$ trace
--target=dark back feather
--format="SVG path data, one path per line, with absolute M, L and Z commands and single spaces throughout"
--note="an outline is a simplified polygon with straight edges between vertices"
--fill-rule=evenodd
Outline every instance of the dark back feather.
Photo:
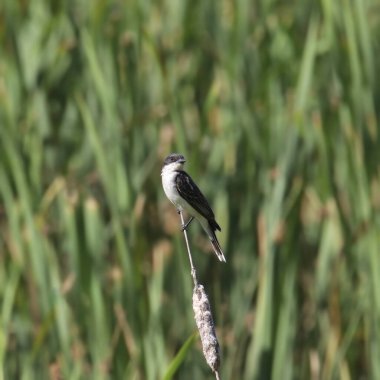
M 178 171 L 176 178 L 176 186 L 179 193 L 191 206 L 203 216 L 210 221 L 214 221 L 215 217 L 213 212 L 207 200 L 200 190 L 188 174 L 184 171 Z

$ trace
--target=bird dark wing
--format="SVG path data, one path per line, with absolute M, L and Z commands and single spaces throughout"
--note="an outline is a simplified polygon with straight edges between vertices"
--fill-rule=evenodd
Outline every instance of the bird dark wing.
M 197 186 L 188 174 L 184 171 L 178 171 L 175 182 L 176 182 L 176 187 L 180 195 L 197 211 L 208 220 L 214 221 L 215 216 L 208 202 L 205 197 Z

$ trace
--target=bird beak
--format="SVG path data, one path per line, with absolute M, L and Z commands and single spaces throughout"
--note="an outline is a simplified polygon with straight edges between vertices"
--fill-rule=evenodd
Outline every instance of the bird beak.
M 182 164 L 186 162 L 186 160 L 184 159 L 180 159 L 178 162 Z

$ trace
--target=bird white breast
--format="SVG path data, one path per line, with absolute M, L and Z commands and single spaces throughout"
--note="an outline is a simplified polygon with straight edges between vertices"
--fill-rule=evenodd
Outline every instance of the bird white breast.
M 164 191 L 169 200 L 179 209 L 182 210 L 182 198 L 177 191 L 175 179 L 177 175 L 177 166 L 175 163 L 164 166 L 161 173 L 162 179 L 162 183 Z

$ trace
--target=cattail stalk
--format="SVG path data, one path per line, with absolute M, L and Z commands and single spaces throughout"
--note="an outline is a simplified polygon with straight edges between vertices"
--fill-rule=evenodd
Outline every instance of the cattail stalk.
M 193 308 L 195 320 L 199 331 L 202 344 L 203 351 L 206 361 L 216 376 L 216 380 L 220 380 L 219 372 L 218 372 L 220 364 L 220 351 L 219 344 L 217 339 L 209 300 L 205 291 L 203 285 L 199 284 L 196 275 L 196 271 L 193 262 L 186 229 L 183 230 L 187 248 L 191 269 L 191 275 L 193 279 L 194 286 L 193 293 Z M 179 212 L 182 224 L 182 226 L 185 225 L 182 212 Z
M 194 287 L 193 296 L 193 308 L 196 322 L 200 335 L 205 358 L 208 364 L 214 372 L 218 371 L 220 364 L 220 351 L 218 342 L 215 331 L 210 304 L 206 293 L 205 293 L 203 285 L 198 285 Z

